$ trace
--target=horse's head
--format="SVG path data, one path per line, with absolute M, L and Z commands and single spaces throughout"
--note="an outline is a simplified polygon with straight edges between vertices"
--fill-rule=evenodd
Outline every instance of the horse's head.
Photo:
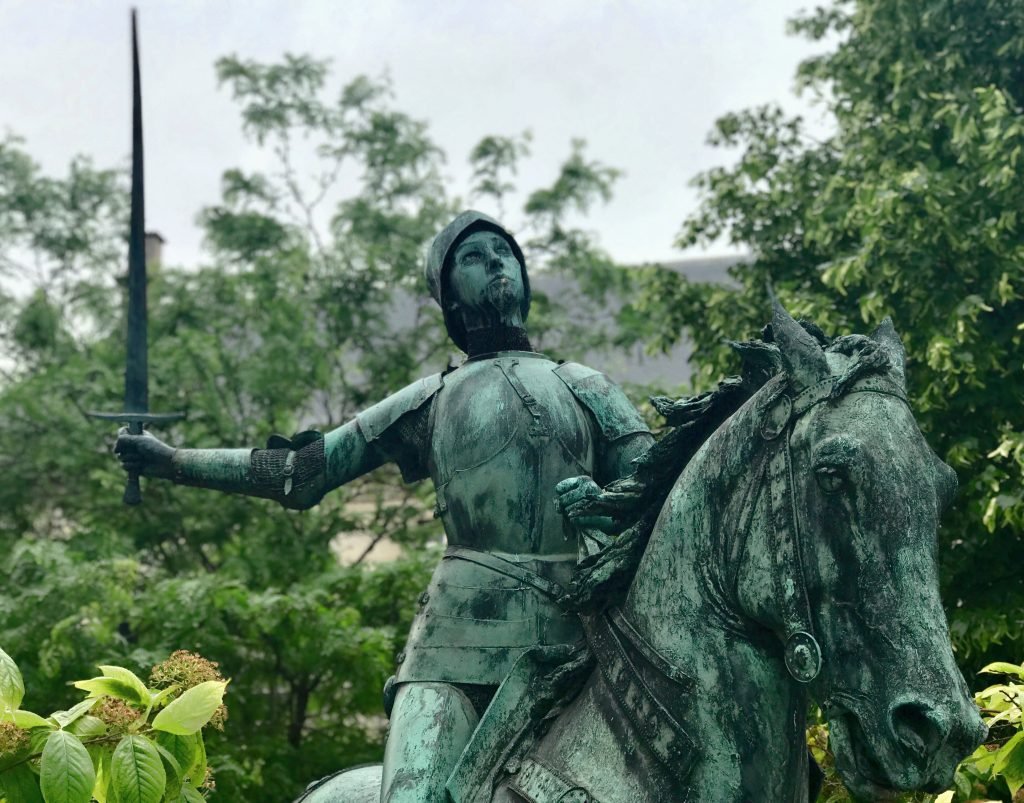
M 837 767 L 848 788 L 861 798 L 878 799 L 891 789 L 941 790 L 950 785 L 955 765 L 983 739 L 985 730 L 954 660 L 939 594 L 937 531 L 940 516 L 956 491 L 955 473 L 928 447 L 905 400 L 903 346 L 888 320 L 873 335 L 842 337 L 825 349 L 776 303 L 772 330 L 785 369 L 761 395 L 761 434 L 766 441 L 764 514 L 769 560 L 776 566 L 777 588 L 749 592 L 748 607 L 783 636 L 790 673 L 808 684 L 829 718 Z

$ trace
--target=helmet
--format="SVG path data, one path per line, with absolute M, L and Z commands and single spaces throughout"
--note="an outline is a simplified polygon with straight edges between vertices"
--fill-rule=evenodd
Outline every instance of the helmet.
M 450 257 L 459 243 L 471 234 L 480 231 L 492 231 L 504 237 L 521 267 L 524 293 L 521 309 L 523 321 L 527 318 L 531 296 L 524 256 L 516 241 L 497 221 L 480 212 L 469 210 L 461 213 L 435 237 L 428 253 L 425 269 L 426 278 L 430 294 L 441 307 L 449 336 L 460 349 L 467 351 L 467 339 L 461 318 L 457 315 L 451 315 L 444 302 L 444 295 L 447 290 L 447 273 L 450 269 Z

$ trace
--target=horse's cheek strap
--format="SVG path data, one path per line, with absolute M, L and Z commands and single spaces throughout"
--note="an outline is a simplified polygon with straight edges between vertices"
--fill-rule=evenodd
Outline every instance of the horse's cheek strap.
M 779 595 L 785 638 L 785 662 L 792 677 L 802 683 L 809 683 L 819 674 L 822 663 L 821 649 L 814 636 L 804 576 L 789 442 L 795 422 L 805 413 L 818 404 L 835 398 L 837 378 L 830 377 L 803 390 L 792 399 L 783 391 L 769 403 L 761 422 L 761 435 L 773 451 L 768 466 L 768 474 L 774 559 L 779 585 L 775 592 Z M 896 397 L 909 406 L 904 389 L 884 376 L 868 376 L 858 380 L 841 395 L 862 392 L 871 392 Z
M 773 422 L 761 431 L 766 439 L 775 441 L 767 472 L 773 543 L 773 554 L 779 586 L 776 590 L 779 601 L 785 637 L 784 655 L 787 668 L 793 678 L 802 683 L 808 683 L 818 675 L 822 662 L 821 650 L 814 636 L 801 556 L 789 441 L 791 432 L 791 424 L 795 417 L 791 417 L 792 406 L 787 396 L 781 396 L 774 406 L 782 409 L 772 411 L 767 420 Z

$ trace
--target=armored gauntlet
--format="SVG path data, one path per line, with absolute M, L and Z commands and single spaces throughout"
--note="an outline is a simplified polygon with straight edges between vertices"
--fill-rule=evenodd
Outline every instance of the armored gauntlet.
M 323 483 L 326 465 L 323 433 L 313 430 L 296 434 L 291 440 L 278 435 L 271 436 L 265 449 L 252 451 L 250 473 L 253 482 L 259 490 L 259 495 L 275 499 L 284 506 L 299 509 L 311 507 L 319 501 L 324 492 Z
M 317 504 L 325 491 L 325 459 L 324 436 L 318 431 L 305 431 L 288 439 L 278 435 L 271 436 L 265 449 L 196 450 L 177 449 L 172 460 L 174 469 L 173 480 L 179 484 L 201 487 L 273 499 L 288 508 L 305 509 Z

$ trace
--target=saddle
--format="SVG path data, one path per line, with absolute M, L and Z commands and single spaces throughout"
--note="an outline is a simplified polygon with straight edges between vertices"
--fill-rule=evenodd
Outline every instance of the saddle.
M 630 719 L 640 741 L 674 775 L 686 777 L 696 756 L 693 741 L 660 701 L 689 691 L 693 683 L 667 662 L 636 633 L 616 608 L 608 612 L 582 616 L 587 644 L 539 646 L 524 651 L 504 679 L 446 784 L 453 803 L 490 803 L 495 788 L 505 777 L 511 777 L 510 788 L 530 803 L 598 803 L 585 790 L 566 779 L 529 752 L 549 725 L 574 700 L 597 665 L 611 694 Z M 470 558 L 531 585 L 558 600 L 564 595 L 562 588 L 522 568 L 487 553 L 476 553 Z

